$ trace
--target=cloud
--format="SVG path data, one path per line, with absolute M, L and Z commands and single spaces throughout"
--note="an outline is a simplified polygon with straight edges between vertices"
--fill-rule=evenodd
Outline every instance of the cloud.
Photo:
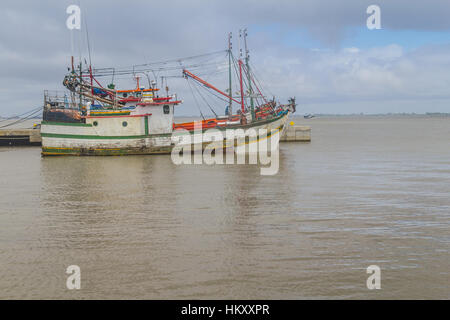
M 351 39 L 358 28 L 365 28 L 367 7 L 374 1 L 358 0 L 339 1 L 329 0 L 277 1 L 260 0 L 204 1 L 136 1 L 132 3 L 103 1 L 81 1 L 83 33 L 74 33 L 75 57 L 81 47 L 83 57 L 87 58 L 85 25 L 87 21 L 93 62 L 96 67 L 125 66 L 141 63 L 194 55 L 226 48 L 227 32 L 248 26 L 252 62 L 268 93 L 276 95 L 282 100 L 295 95 L 307 112 L 351 112 L 358 110 L 365 112 L 393 109 L 400 104 L 408 112 L 408 101 L 415 105 L 412 109 L 425 111 L 434 107 L 442 111 L 447 105 L 435 101 L 448 101 L 450 80 L 449 45 L 428 45 L 410 50 L 393 43 L 371 48 L 361 47 L 356 43 L 350 47 L 342 47 L 343 39 Z M 3 1 L 0 16 L 0 91 L 1 115 L 17 114 L 41 104 L 43 89 L 59 89 L 71 56 L 71 36 L 65 25 L 67 6 L 80 0 L 46 2 L 28 1 Z M 447 16 L 450 11 L 450 1 L 434 1 L 380 0 L 376 2 L 382 9 L 382 27 L 387 30 L 450 31 L 450 21 Z M 178 79 L 170 85 L 187 101 L 180 109 L 180 114 L 199 114 L 187 86 L 178 88 Z M 318 49 L 302 47 L 300 40 L 306 36 L 319 44 Z M 226 88 L 226 81 L 212 78 L 222 88 Z M 237 49 L 236 31 L 233 48 Z
M 338 113 L 359 111 L 347 108 L 346 103 L 359 103 L 360 112 L 386 112 L 386 106 L 393 106 L 399 101 L 410 101 L 415 103 L 414 112 L 418 103 L 422 104 L 422 112 L 428 111 L 433 108 L 433 104 L 426 104 L 427 100 L 443 100 L 450 101 L 450 46 L 437 46 L 408 51 L 397 45 L 366 49 L 346 48 L 338 50 L 320 50 L 300 49 L 287 51 L 279 49 L 269 50 L 258 56 L 260 66 L 264 71 L 264 82 L 272 83 L 271 91 L 276 92 L 284 98 L 295 95 L 300 103 L 310 112 L 329 112 Z M 364 103 L 372 102 L 371 109 L 364 109 Z M 445 105 L 434 105 L 442 111 Z M 380 108 L 374 108 L 374 102 L 378 102 Z M 314 111 L 312 106 L 320 109 Z

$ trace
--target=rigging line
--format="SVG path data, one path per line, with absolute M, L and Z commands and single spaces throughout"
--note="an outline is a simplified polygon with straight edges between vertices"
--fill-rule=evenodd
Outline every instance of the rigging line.
M 197 91 L 200 96 L 206 104 L 216 117 L 218 116 L 217 114 L 209 104 L 205 98 L 203 96 L 199 90 L 197 86 L 194 86 L 194 87 Z
M 81 29 L 79 33 L 78 31 L 78 37 L 77 37 L 78 42 L 79 60 L 80 66 L 82 62 L 81 48 L 82 46 L 81 37 Z M 81 2 L 82 1 L 78 0 L 78 5 L 80 9 L 81 7 Z M 75 30 L 74 28 L 73 30 Z
M 254 83 L 256 88 L 258 92 L 262 97 L 265 101 L 264 95 L 261 91 L 260 86 L 261 88 L 261 84 L 259 84 L 259 87 L 255 80 L 256 79 L 257 81 L 257 79 L 252 71 L 250 71 L 249 75 L 252 82 Z M 248 73 L 249 70 L 246 69 Z
M 134 65 L 134 67 L 144 66 L 148 66 L 160 64 L 165 64 L 171 62 L 179 62 L 185 60 L 189 60 L 201 57 L 208 56 L 216 54 L 225 52 L 227 50 L 222 50 L 214 52 L 198 55 L 181 58 L 173 59 L 162 61 L 151 63 L 142 64 L 138 65 Z
M 86 30 L 86 34 L 87 46 L 88 50 L 89 62 L 90 66 L 92 66 L 91 53 L 90 44 L 88 28 L 87 24 L 87 20 L 86 15 L 84 19 Z
M 261 96 L 262 98 L 265 102 L 267 105 L 267 100 L 264 95 L 264 94 L 261 90 L 262 90 L 262 86 L 255 74 L 251 71 L 250 72 L 251 78 L 258 92 Z M 271 107 L 272 110 L 275 110 L 273 109 L 275 108 Z M 261 86 L 261 89 L 260 88 Z
M 239 79 L 239 75 L 236 65 L 236 61 L 233 55 L 232 56 L 233 64 L 233 68 L 235 72 L 236 78 L 237 80 Z M 235 81 L 236 84 L 238 81 Z
M 139 69 L 132 71 L 118 71 L 114 74 L 121 75 L 127 75 L 140 72 L 153 72 L 151 73 L 158 72 L 166 72 L 183 70 L 179 67 L 170 67 L 172 68 L 158 69 Z M 98 77 L 102 77 L 111 75 L 111 73 L 100 73 L 96 72 L 98 73 L 94 73 L 94 76 Z M 202 67 L 204 68 L 204 66 L 200 66 L 194 65 L 196 66 L 186 66 L 191 70 L 193 70 Z
M 234 65 L 233 63 L 234 67 L 237 78 L 240 82 L 240 78 L 239 73 L 237 69 L 236 63 L 236 60 L 233 60 L 235 61 Z M 246 99 L 244 99 L 244 104 L 245 110 L 247 106 L 246 105 Z M 245 87 L 245 81 L 243 78 L 243 91 Z M 234 59 L 234 56 L 231 57 Z M 240 91 L 240 88 L 239 89 Z
M 237 82 L 239 82 L 240 77 L 238 69 L 238 62 L 234 57 L 233 55 L 232 57 L 234 63 L 233 64 L 233 65 L 237 79 Z
M 193 82 L 197 85 L 196 88 L 200 87 L 201 88 L 208 94 L 211 95 L 208 97 L 212 98 L 212 96 L 213 96 L 223 101 L 228 104 L 230 100 L 226 100 L 218 95 L 215 91 L 211 91 L 217 89 L 213 89 L 210 87 L 209 87 L 202 83 L 197 81 L 195 81 Z M 210 110 L 216 115 L 217 117 L 217 113 L 214 110 Z M 208 100 L 203 96 L 202 94 L 202 98 L 205 100 Z M 213 100 L 213 104 L 216 104 L 217 102 Z M 210 109 L 213 107 L 210 107 L 207 101 L 206 102 L 210 108 Z M 201 94 L 200 91 L 199 94 Z M 210 90 L 211 88 L 212 90 Z
M 209 90 L 209 89 L 197 82 L 193 82 L 201 88 L 207 93 L 212 95 L 221 100 L 227 103 L 229 103 L 229 100 L 226 99 L 220 96 L 216 93 L 212 91 Z
M 251 81 L 255 84 L 257 91 L 258 89 L 259 94 L 261 97 L 265 102 L 267 105 L 267 100 L 266 100 L 263 92 L 261 90 L 263 89 L 260 89 L 262 86 L 258 79 L 253 71 L 254 70 L 250 70 L 250 77 Z M 246 84 L 248 89 L 248 86 L 248 79 L 244 79 L 244 84 Z M 270 108 L 271 109 L 273 113 L 274 111 L 274 109 L 271 105 Z M 248 71 L 247 69 L 244 65 L 244 69 L 247 73 Z M 247 80 L 247 82 L 245 82 L 246 80 Z
M 257 90 L 258 88 L 261 93 L 264 91 L 265 85 L 264 87 L 257 76 L 256 78 L 256 74 L 252 71 L 254 70 L 250 71 L 252 76 L 253 76 L 254 81 L 257 86 Z M 273 95 L 270 91 L 269 94 Z
M 237 69 L 237 62 L 233 54 L 232 55 L 233 65 L 236 77 L 239 79 L 239 77 Z M 264 103 L 258 99 L 259 102 L 257 102 L 260 106 Z M 262 96 L 262 98 L 264 101 L 264 96 Z M 253 74 L 251 71 L 251 75 Z M 262 95 L 262 93 L 260 94 Z
M 170 71 L 181 70 L 180 66 L 168 66 L 170 67 L 152 68 L 145 68 L 125 69 L 121 70 L 119 69 L 115 71 L 111 71 L 112 68 L 102 69 L 93 69 L 93 75 L 96 77 L 110 76 L 113 72 L 118 75 L 123 75 L 132 74 L 138 72 L 152 72 L 159 71 L 157 72 L 166 71 Z M 218 67 L 225 66 L 225 63 L 218 64 L 217 62 L 206 64 L 197 64 L 185 65 L 184 68 L 188 68 L 192 70 L 198 68 L 203 68 L 207 67 L 214 66 L 216 71 Z M 89 70 L 84 70 L 87 72 Z
M 25 115 L 36 111 L 42 109 L 42 105 L 41 107 L 36 108 L 28 111 L 22 114 L 15 116 L 11 116 L 11 117 L 0 120 L 0 123 L 6 121 L 16 118 L 21 117 Z
M 1 126 L 0 127 L 1 128 L 3 128 L 11 126 L 15 124 L 17 124 L 25 121 L 31 119 L 34 115 L 39 114 L 37 113 L 41 111 L 41 110 L 38 110 L 24 118 L 22 118 L 14 122 Z M 43 107 L 39 108 L 41 109 Z
M 205 67 L 214 66 L 212 67 L 217 68 L 218 65 L 224 65 L 224 63 L 223 59 L 217 60 L 219 59 L 207 59 L 209 60 L 204 60 L 190 63 L 189 65 L 190 68 L 194 66 L 198 66 Z
M 212 92 L 213 91 L 210 91 L 206 88 L 202 86 L 199 86 L 207 93 L 213 95 L 217 98 L 223 101 L 228 104 L 229 102 L 230 101 L 225 99 L 221 97 L 220 97 Z M 213 100 L 213 104 L 216 104 L 217 102 Z M 218 115 L 213 111 L 216 116 Z M 212 98 L 211 96 L 208 97 Z
M 195 96 L 190 83 L 188 78 L 186 79 L 188 84 L 193 97 L 196 103 L 196 105 L 200 113 L 200 114 L 204 121 L 205 119 L 205 118 L 203 114 L 204 113 L 202 113 L 197 100 Z
M 249 90 L 250 85 L 249 80 L 247 74 L 248 70 L 247 72 L 246 64 L 244 62 L 242 65 L 243 75 L 245 75 L 245 77 L 243 77 L 243 84 L 246 89 Z M 251 79 L 251 75 L 250 73 L 250 77 Z
M 194 85 L 194 87 L 199 95 L 211 111 L 215 114 L 216 114 L 214 110 L 211 107 L 204 97 L 201 93 L 198 88 L 198 86 Z M 194 84 L 196 84 L 195 82 Z
M 204 75 L 201 75 L 201 73 L 197 73 L 197 75 L 201 76 L 205 81 L 210 82 L 212 82 L 209 79 L 214 76 L 218 75 L 222 73 L 228 72 L 228 70 L 223 69 L 219 67 L 216 68 L 210 72 Z
M 267 86 L 266 85 L 262 79 L 262 78 L 258 76 L 257 75 L 255 69 L 252 63 L 251 66 L 251 73 L 253 74 L 254 78 L 258 83 L 260 87 L 262 93 L 264 88 L 265 90 Z M 274 96 L 273 91 L 272 93 L 270 89 L 267 89 L 270 95 Z M 261 81 L 260 79 L 261 78 Z
M 116 73 L 129 73 L 136 70 L 143 71 L 149 71 L 158 69 L 161 70 L 173 69 L 175 64 L 176 66 L 184 60 L 178 59 L 173 61 L 172 60 L 172 65 L 159 66 L 151 67 L 147 67 L 151 64 L 141 65 L 135 65 L 130 67 L 116 68 Z M 199 61 L 199 62 L 186 65 L 184 67 L 201 66 L 214 65 L 221 64 L 225 65 L 225 62 L 215 61 Z M 108 67 L 106 68 L 96 68 L 92 71 L 96 74 L 110 74 L 113 68 Z M 179 67 L 177 66 L 174 68 L 176 69 Z M 143 68 L 146 67 L 148 68 Z
M 258 86 L 258 84 L 257 86 L 255 82 L 256 89 L 258 90 L 258 91 L 265 104 L 268 104 L 268 100 L 265 98 L 264 93 L 262 93 Z M 273 113 L 275 110 L 274 108 L 270 103 L 269 106 Z
M 204 88 L 205 91 L 210 94 L 215 96 L 217 98 L 227 103 L 229 103 L 229 100 L 226 99 L 211 91 L 207 90 L 208 89 L 203 86 L 200 87 Z

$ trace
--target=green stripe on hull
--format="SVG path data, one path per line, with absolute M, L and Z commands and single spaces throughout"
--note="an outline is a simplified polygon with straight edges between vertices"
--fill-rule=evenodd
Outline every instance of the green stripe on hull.
M 146 135 L 124 136 L 111 136 L 89 135 L 84 135 L 66 134 L 44 133 L 40 132 L 42 137 L 56 138 L 60 138 L 79 139 L 129 139 L 141 139 L 145 138 L 152 137 L 152 135 L 147 136 Z M 166 134 L 169 136 L 172 134 Z
M 144 120 L 145 124 L 145 135 L 149 135 L 149 129 L 148 120 L 148 116 L 145 116 Z
M 170 137 L 173 133 L 153 134 L 142 135 L 126 136 L 111 136 L 89 135 L 63 134 L 41 132 L 41 137 L 57 138 L 80 139 L 135 139 L 140 139 L 162 137 Z M 246 129 L 274 122 L 282 118 L 284 115 L 275 118 L 266 120 L 245 125 L 241 125 L 224 127 L 216 127 L 213 129 L 218 129 L 222 131 L 229 129 Z M 60 123 L 46 123 L 44 124 L 56 125 L 60 125 Z M 75 125 L 92 126 L 84 124 L 78 123 Z M 188 132 L 191 133 L 195 133 L 195 129 Z M 204 132 L 209 129 L 202 129 L 202 132 Z M 71 123 L 66 125 L 72 125 Z

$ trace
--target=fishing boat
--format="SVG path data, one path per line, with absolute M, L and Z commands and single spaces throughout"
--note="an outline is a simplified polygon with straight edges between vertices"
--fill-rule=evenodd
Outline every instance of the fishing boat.
M 173 137 L 174 132 L 189 134 L 214 129 L 221 131 L 230 131 L 249 132 L 250 128 L 257 132 L 261 129 L 267 130 L 265 135 L 246 136 L 245 143 L 266 139 L 278 139 L 284 129 L 290 113 L 295 111 L 295 98 L 291 98 L 287 104 L 281 104 L 274 99 L 268 100 L 250 67 L 245 30 L 244 33 L 246 57 L 235 58 L 232 52 L 231 32 L 228 39 L 228 49 L 224 51 L 228 59 L 228 90 L 221 90 L 190 70 L 198 68 L 198 64 L 186 64 L 178 67 L 182 78 L 199 86 L 226 102 L 225 114 L 207 118 L 201 113 L 203 120 L 180 123 L 174 123 L 174 113 L 184 102 L 175 94 L 170 94 L 166 79 L 165 94 L 161 94 L 156 79 L 150 81 L 149 72 L 162 71 L 161 65 L 147 64 L 143 67 L 133 66 L 133 70 L 117 70 L 113 68 L 95 69 L 85 61 L 84 68 L 81 60 L 76 68 L 72 57 L 71 66 L 62 83 L 68 92 L 58 95 L 46 91 L 44 95 L 44 105 L 43 120 L 41 124 L 42 148 L 42 156 L 69 155 L 126 155 L 170 153 L 175 145 Z M 102 85 L 100 77 L 119 75 L 132 74 L 136 82 L 136 88 L 118 91 L 113 81 L 107 85 Z M 237 94 L 233 93 L 231 73 L 233 68 L 237 75 L 235 85 L 239 87 Z M 142 85 L 138 73 L 147 75 L 148 86 Z M 199 143 L 203 149 L 207 145 L 203 142 Z M 224 149 L 229 145 L 224 144 Z

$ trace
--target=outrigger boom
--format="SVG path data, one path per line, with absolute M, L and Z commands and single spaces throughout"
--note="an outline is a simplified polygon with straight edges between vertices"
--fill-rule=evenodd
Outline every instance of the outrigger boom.
M 183 75 L 186 77 L 189 77 L 195 80 L 209 88 L 230 99 L 235 102 L 239 104 L 241 104 L 242 103 L 237 100 L 236 100 L 222 91 L 218 89 L 211 84 L 209 83 L 197 76 L 188 71 L 189 70 L 184 69 L 183 71 Z

